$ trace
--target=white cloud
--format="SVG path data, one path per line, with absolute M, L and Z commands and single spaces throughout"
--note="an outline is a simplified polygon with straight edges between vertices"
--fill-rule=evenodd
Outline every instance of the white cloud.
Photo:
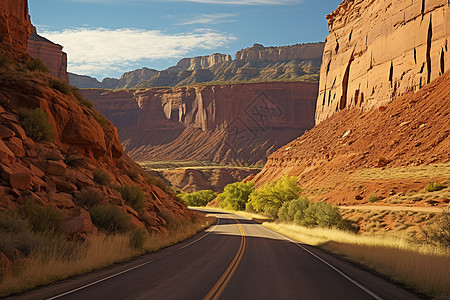
M 100 74 L 107 75 L 119 71 L 124 71 L 127 67 L 141 60 L 152 60 L 176 58 L 181 58 L 193 50 L 200 49 L 213 49 L 224 46 L 237 39 L 233 35 L 211 30 L 196 30 L 188 33 L 166 34 L 158 30 L 149 30 L 128 28 L 118 29 L 94 28 L 80 28 L 60 31 L 40 31 L 40 34 L 54 42 L 64 46 L 64 51 L 68 53 L 69 59 L 68 71 L 80 74 Z
M 201 14 L 183 22 L 178 25 L 183 25 L 204 24 L 216 24 L 228 22 L 234 22 L 233 17 L 238 16 L 235 14 Z

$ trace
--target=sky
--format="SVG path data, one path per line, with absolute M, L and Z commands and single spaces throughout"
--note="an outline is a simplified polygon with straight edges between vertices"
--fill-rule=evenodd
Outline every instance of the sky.
M 214 53 L 230 54 L 234 59 L 234 54 L 241 49 L 249 47 L 256 43 L 266 46 L 282 46 L 303 43 L 324 41 L 329 32 L 325 16 L 337 8 L 341 0 L 28 0 L 32 23 L 37 27 L 38 33 L 54 42 L 64 46 L 64 50 L 68 55 L 68 70 L 73 73 L 95 77 L 100 80 L 106 77 L 118 78 L 125 72 L 145 67 L 162 70 L 174 65 L 182 58 L 208 55 Z

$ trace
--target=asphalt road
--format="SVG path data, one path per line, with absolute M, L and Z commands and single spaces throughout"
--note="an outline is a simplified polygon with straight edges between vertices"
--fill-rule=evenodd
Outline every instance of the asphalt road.
M 185 242 L 142 257 L 129 263 L 36 290 L 15 298 L 22 299 L 195 299 L 418 299 L 417 296 L 379 277 L 313 247 L 295 243 L 282 236 L 239 216 L 223 213 L 215 213 L 219 221 L 205 232 Z

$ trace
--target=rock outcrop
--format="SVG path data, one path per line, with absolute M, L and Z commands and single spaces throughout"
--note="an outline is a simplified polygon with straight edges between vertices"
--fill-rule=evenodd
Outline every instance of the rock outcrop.
M 150 160 L 154 161 L 169 160 L 206 160 L 216 162 L 237 163 L 241 164 L 263 162 L 267 155 L 314 126 L 315 97 L 317 96 L 317 84 L 301 82 L 271 82 L 244 84 L 198 86 L 189 88 L 133 90 L 125 91 L 83 90 L 83 94 L 94 103 L 95 107 L 118 127 L 120 138 L 124 145 L 127 153 L 134 159 L 140 161 Z
M 215 192 L 221 193 L 226 185 L 232 183 L 241 181 L 248 177 L 248 176 L 257 174 L 259 170 L 255 169 L 231 168 L 213 168 L 201 169 L 197 168 L 193 169 L 186 168 L 188 169 L 172 169 L 157 172 L 159 176 L 168 181 L 172 185 L 185 192 L 191 193 L 203 190 L 211 190 Z
M 321 122 L 336 112 L 349 107 L 360 107 L 365 109 L 382 105 L 408 92 L 417 90 L 450 69 L 450 3 L 446 0 L 412 0 L 390 1 L 355 0 L 344 0 L 333 13 L 327 16 L 330 33 L 326 41 L 320 77 L 320 84 L 316 115 L 316 124 Z
M 448 116 L 450 115 L 450 70 L 447 73 L 423 88 L 415 94 L 411 92 L 382 106 L 366 111 L 354 109 L 337 112 L 294 141 L 288 144 L 270 156 L 263 170 L 253 179 L 258 186 L 286 175 L 298 176 L 300 185 L 305 188 L 313 199 L 346 205 L 366 203 L 371 195 L 377 195 L 380 199 L 396 194 L 400 195 L 406 193 L 423 190 L 428 183 L 441 180 L 448 182 L 448 173 L 430 172 L 425 175 L 415 175 L 402 176 L 401 170 L 392 170 L 393 167 L 406 167 L 450 163 L 450 136 Z M 366 170 L 380 180 L 357 180 L 356 173 Z M 420 198 L 411 202 L 398 202 L 404 205 L 424 205 L 428 203 L 420 203 Z M 379 176 L 384 170 L 395 176 L 388 177 Z
M 63 46 L 56 44 L 41 36 L 37 32 L 35 26 L 31 26 L 31 34 L 28 40 L 28 46 L 27 50 L 29 55 L 34 58 L 39 58 L 43 60 L 49 69 L 49 73 L 53 76 L 62 80 L 69 82 L 69 75 L 67 71 L 67 54 L 62 51 Z
M 1 49 L 15 57 L 22 55 L 26 52 L 27 45 L 27 41 L 31 31 L 30 17 L 28 13 L 28 4 L 27 0 L 2 0 L 0 3 L 0 30 L 1 42 L 0 40 Z
M 77 202 L 80 194 L 87 189 L 93 189 L 101 198 L 101 203 L 114 205 L 127 212 L 134 226 L 138 228 L 145 227 L 153 232 L 167 233 L 170 220 L 178 219 L 189 223 L 194 214 L 165 191 L 165 186 L 161 184 L 150 184 L 152 178 L 125 155 L 115 127 L 95 110 L 79 102 L 69 87 L 61 84 L 48 74 L 38 71 L 24 71 L 27 63 L 31 58 L 27 54 L 26 45 L 31 24 L 28 16 L 27 1 L 17 0 L 11 1 L 7 0 L 0 2 L 0 28 L 2 35 L 0 47 L 6 51 L 9 57 L 0 63 L 0 212 L 15 210 L 27 202 L 56 208 L 64 217 L 64 230 L 69 238 L 83 238 L 87 234 L 96 232 L 97 228 L 93 225 L 86 204 Z M 147 200 L 142 211 L 138 214 L 128 206 L 121 194 L 113 186 L 137 185 L 146 193 Z M 100 171 L 103 181 L 96 176 Z M 31 118 L 24 117 L 33 114 Z
M 208 56 L 202 56 L 191 58 L 184 58 L 179 61 L 176 66 L 171 67 L 166 70 L 172 72 L 191 71 L 201 69 L 208 69 L 216 65 L 221 64 L 225 62 L 231 62 L 232 60 L 231 56 L 223 54 L 216 53 Z
M 92 77 L 70 74 L 72 83 L 79 88 L 95 88 L 110 89 L 188 86 L 200 83 L 226 83 L 249 82 L 283 80 L 294 81 L 304 81 L 317 82 L 322 58 L 324 43 L 316 43 L 279 47 L 266 47 L 256 44 L 252 47 L 239 51 L 233 61 L 230 55 L 220 54 L 215 54 L 208 56 L 189 58 L 185 58 L 179 61 L 177 65 L 162 71 L 151 70 L 145 68 L 126 73 L 119 79 L 106 78 L 101 82 Z

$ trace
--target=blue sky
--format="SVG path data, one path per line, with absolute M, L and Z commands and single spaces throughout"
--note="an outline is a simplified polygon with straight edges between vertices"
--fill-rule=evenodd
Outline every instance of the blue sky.
M 69 57 L 69 72 L 93 76 L 99 79 L 106 77 L 119 77 L 124 72 L 143 67 L 147 67 L 161 70 L 173 65 L 183 57 L 191 57 L 219 53 L 234 55 L 239 50 L 258 43 L 268 46 L 279 46 L 310 42 L 324 41 L 328 33 L 325 16 L 336 8 L 342 0 L 147 0 L 29 0 L 32 21 L 40 34 L 63 46 Z

